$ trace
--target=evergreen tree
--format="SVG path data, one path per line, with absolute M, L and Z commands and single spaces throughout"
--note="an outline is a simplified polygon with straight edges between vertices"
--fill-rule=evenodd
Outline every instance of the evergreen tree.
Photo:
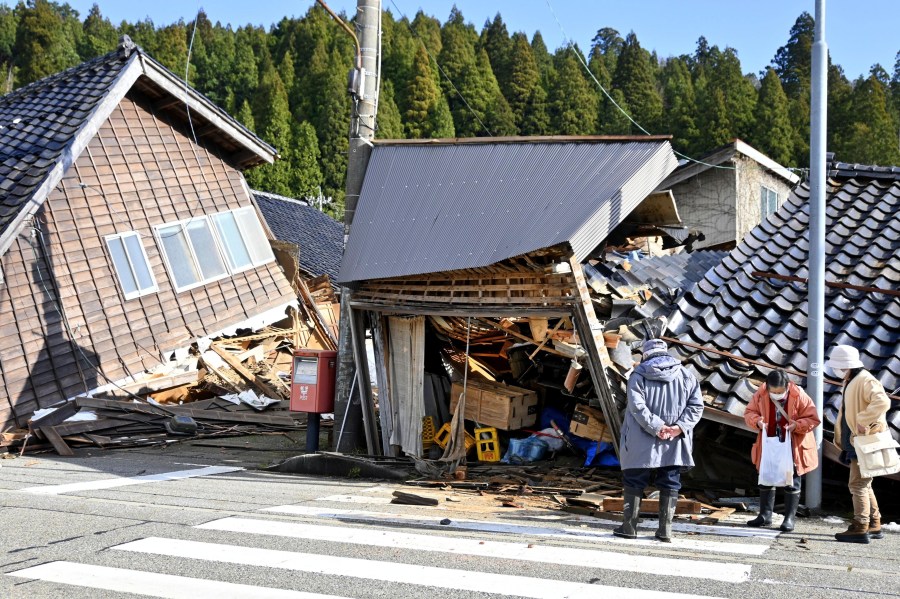
M 259 77 L 258 64 L 250 40 L 252 33 L 252 28 L 240 28 L 235 34 L 235 53 L 233 65 L 226 78 L 229 88 L 233 91 L 236 105 L 240 105 L 252 99 L 254 93 L 259 84 Z
M 540 80 L 545 92 L 551 87 L 555 72 L 553 61 L 541 34 L 538 30 L 532 38 L 531 44 L 533 57 L 540 73 Z
M 852 95 L 852 110 L 857 120 L 850 126 L 847 139 L 840 151 L 841 156 L 846 155 L 851 160 L 868 164 L 895 165 L 900 164 L 900 154 L 897 143 L 897 125 L 889 111 L 887 94 L 884 85 L 873 68 L 868 78 L 858 80 Z
M 507 100 L 512 101 L 508 86 L 511 75 L 511 61 L 510 56 L 512 48 L 512 43 L 506 26 L 499 12 L 490 23 L 486 22 L 480 37 L 480 45 L 487 53 L 495 76 Z
M 558 59 L 556 81 L 550 95 L 550 120 L 552 133 L 560 135 L 582 135 L 593 134 L 596 130 L 597 119 L 596 100 L 582 73 L 582 67 L 574 54 L 577 48 L 570 48 L 561 52 Z
M 794 99 L 808 93 L 811 74 L 811 51 L 814 40 L 814 18 L 807 12 L 803 12 L 795 22 L 790 32 L 790 38 L 786 45 L 779 48 L 772 63 L 782 82 L 782 87 L 789 98 Z
M 698 142 L 701 136 L 697 123 L 697 111 L 695 91 L 687 62 L 680 58 L 673 58 L 668 60 L 662 72 L 662 76 L 664 83 L 664 90 L 663 94 L 665 121 L 665 131 L 673 135 L 673 146 L 682 152 L 693 153 L 698 149 Z
M 535 88 L 540 86 L 540 75 L 533 50 L 526 37 L 522 34 L 514 34 L 512 42 L 511 61 L 511 72 L 508 87 L 509 106 L 514 116 L 516 128 L 521 131 L 527 116 L 526 110 L 535 92 Z
M 403 126 L 400 112 L 394 99 L 395 97 L 394 86 L 392 81 L 386 79 L 382 81 L 379 97 L 376 126 L 376 137 L 380 139 L 401 139 L 404 137 Z
M 519 128 L 519 134 L 529 136 L 549 135 L 551 131 L 550 108 L 548 102 L 548 95 L 543 86 L 539 85 L 534 87 L 525 107 L 524 117 Z
M 614 105 L 612 101 L 604 96 L 601 102 L 600 115 L 600 133 L 604 135 L 627 135 L 631 134 L 633 125 L 629 119 L 630 114 L 628 110 L 627 101 L 622 91 L 614 88 L 609 92 L 612 99 L 618 106 Z
M 348 151 L 349 147 L 348 134 L 350 119 L 350 105 L 346 91 L 346 75 L 349 69 L 347 57 L 333 50 L 329 55 L 329 62 L 319 88 L 316 88 L 318 103 L 314 112 L 315 120 L 311 121 L 317 133 L 321 155 L 321 167 L 325 185 L 324 194 L 334 199 L 333 214 L 343 214 Z
M 19 14 L 19 21 L 16 30 L 16 42 L 13 52 L 17 67 L 18 83 L 23 85 L 56 73 L 79 63 L 80 59 L 75 49 L 75 39 L 71 36 L 65 20 L 57 10 L 58 7 L 45 0 L 35 0 L 28 4 L 20 4 L 16 9 Z
M 83 34 L 78 45 L 77 51 L 82 60 L 87 60 L 107 53 L 115 49 L 118 43 L 118 33 L 110 21 L 102 16 L 99 6 L 94 4 L 84 22 L 83 27 Z
M 646 131 L 653 132 L 659 129 L 662 116 L 662 100 L 656 86 L 651 66 L 649 53 L 641 47 L 633 31 L 626 38 L 620 54 L 612 81 L 613 87 L 621 90 L 633 117 Z
M 890 85 L 891 91 L 893 108 L 896 118 L 900 119 L 900 51 L 898 51 L 895 59 L 895 63 Z M 2 43 L 0 43 L 0 52 L 2 52 Z
M 487 52 L 482 48 L 478 54 L 476 61 L 476 67 L 478 71 L 478 76 L 483 83 L 484 99 L 485 104 L 484 111 L 484 121 L 487 128 L 494 136 L 506 136 L 517 135 L 517 126 L 515 116 L 505 97 L 502 93 L 498 83 L 493 73 Z M 487 134 L 483 129 L 475 134 L 479 136 Z M 463 136 L 458 129 L 456 135 Z
M 717 46 L 713 46 L 710 51 L 705 72 L 708 79 L 709 89 L 722 91 L 731 126 L 730 137 L 748 138 L 752 135 L 753 117 L 758 94 L 750 81 L 742 74 L 740 62 L 734 49 L 730 48 L 720 51 Z
M 844 143 L 849 134 L 849 129 L 854 120 L 851 103 L 852 99 L 853 88 L 850 82 L 843 73 L 843 69 L 837 65 L 830 65 L 828 72 L 828 84 L 827 113 L 828 123 L 827 132 L 827 149 L 839 153 L 843 147 Z M 847 159 L 847 157 L 838 155 L 840 159 Z
M 781 82 L 776 72 L 770 67 L 762 81 L 755 113 L 755 122 L 753 132 L 750 138 L 751 142 L 754 146 L 777 162 L 783 165 L 791 165 L 793 157 L 792 130 L 789 114 L 789 106 L 787 97 L 782 89 Z
M 707 116 L 705 123 L 705 132 L 707 140 L 707 144 L 712 147 L 717 147 L 725 145 L 732 142 L 733 137 L 732 132 L 732 126 L 730 122 L 724 94 L 721 89 L 715 89 L 710 92 L 712 100 L 709 104 Z
M 407 105 L 405 93 L 411 79 L 413 61 L 420 42 L 414 37 L 408 21 L 405 17 L 399 21 L 394 21 L 390 12 L 384 12 L 382 20 L 382 49 L 383 53 L 382 66 L 384 79 L 392 82 L 396 94 L 394 99 L 401 114 L 405 113 Z
M 429 110 L 428 117 L 428 121 L 430 128 L 428 137 L 435 138 L 451 138 L 456 136 L 453 120 L 447 100 L 443 95 L 438 94 L 437 103 Z
M 616 71 L 618 59 L 622 52 L 626 43 L 620 35 L 618 31 L 613 28 L 607 27 L 598 30 L 592 41 L 591 48 L 591 56 L 603 60 L 605 71 L 611 75 Z
M 155 38 L 155 45 L 151 52 L 154 58 L 179 76 L 184 78 L 188 52 L 188 39 L 190 35 L 183 21 L 178 22 L 158 29 Z
M 420 40 L 427 50 L 427 54 L 433 57 L 439 56 L 442 49 L 441 26 L 440 22 L 436 19 L 427 15 L 420 9 L 417 13 L 411 24 L 412 29 Z M 435 66 L 435 77 L 437 80 L 438 74 Z
M 245 99 L 242 104 L 235 117 L 236 119 L 251 131 L 255 131 L 256 128 L 254 115 L 248 100 Z
M 18 20 L 13 10 L 4 5 L 0 5 L 0 76 L 2 76 L 2 83 L 0 83 L 0 94 L 8 93 L 13 90 L 14 77 L 14 73 L 16 34 Z
M 317 194 L 324 181 L 322 173 L 319 167 L 320 153 L 315 129 L 311 124 L 305 121 L 301 122 L 294 121 L 292 125 L 292 137 L 294 141 L 290 154 L 289 167 L 289 188 L 293 197 L 313 196 Z
M 291 117 L 286 90 L 277 71 L 271 63 L 267 62 L 264 67 L 256 97 L 255 114 L 255 122 L 257 126 L 257 134 L 279 151 L 280 159 L 273 164 L 255 168 L 248 173 L 252 185 L 264 190 L 283 195 L 291 195 L 291 166 L 292 142 Z
M 447 100 L 455 128 L 459 136 L 469 137 L 484 133 L 484 127 L 478 121 L 484 122 L 486 109 L 489 101 L 487 83 L 480 75 L 476 63 L 474 42 L 468 34 L 461 13 L 454 8 L 451 17 L 442 30 L 442 49 L 437 61 L 442 67 L 444 76 L 440 79 L 444 96 Z
M 416 52 L 413 68 L 413 74 L 406 93 L 407 105 L 404 122 L 406 133 L 409 138 L 424 138 L 431 137 L 434 125 L 431 120 L 435 115 L 440 94 L 432 76 L 428 56 L 424 47 L 420 46 Z

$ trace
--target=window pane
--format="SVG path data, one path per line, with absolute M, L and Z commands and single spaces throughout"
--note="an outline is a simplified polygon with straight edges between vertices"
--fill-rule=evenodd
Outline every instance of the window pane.
M 245 236 L 245 241 L 254 264 L 259 264 L 270 261 L 274 258 L 267 238 L 257 217 L 252 209 L 244 209 L 235 212 L 235 216 L 240 224 Z
M 124 241 L 133 270 L 137 277 L 138 287 L 142 290 L 153 288 L 155 283 L 143 252 L 140 239 L 138 235 L 134 234 L 123 237 Z
M 216 278 L 226 274 L 227 272 L 211 230 L 206 219 L 197 219 L 188 223 L 186 227 L 193 249 L 199 263 L 203 279 L 208 280 Z
M 215 223 L 220 237 L 225 247 L 226 252 L 231 268 L 235 270 L 246 268 L 252 264 L 251 258 L 247 248 L 241 236 L 234 214 L 230 212 L 218 214 L 213 217 Z
M 761 187 L 761 197 L 760 206 L 761 218 L 764 219 L 767 217 L 768 202 L 767 199 L 767 190 L 765 187 Z
M 107 239 L 107 244 L 114 263 L 116 272 L 118 276 L 123 291 L 126 296 L 137 292 L 138 288 L 131 271 L 125 249 L 121 238 L 117 237 Z
M 159 236 L 177 287 L 185 287 L 199 282 L 201 277 L 191 256 L 187 243 L 186 237 L 181 225 L 174 225 L 159 229 Z
M 770 190 L 769 199 L 769 213 L 774 214 L 777 210 L 778 206 L 777 205 L 777 195 L 774 191 Z

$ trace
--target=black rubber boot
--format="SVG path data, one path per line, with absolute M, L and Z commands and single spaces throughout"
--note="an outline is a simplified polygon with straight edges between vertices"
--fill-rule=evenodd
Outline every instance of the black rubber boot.
M 764 489 L 760 488 L 760 509 L 757 517 L 747 522 L 747 526 L 754 527 L 767 527 L 771 525 L 772 516 L 774 508 L 775 496 L 775 489 Z
M 613 534 L 618 537 L 629 539 L 637 539 L 637 526 L 639 518 L 642 492 L 635 489 L 625 489 L 624 495 L 623 522 L 621 526 L 617 527 L 613 530 Z
M 795 518 L 800 499 L 800 492 L 789 492 L 785 494 L 785 508 L 784 519 L 779 529 L 784 532 L 792 532 L 795 527 Z
M 659 523 L 658 528 L 655 534 L 656 539 L 662 542 L 671 543 L 672 533 L 672 524 L 676 509 L 678 497 L 678 492 L 673 490 L 660 490 L 659 495 Z

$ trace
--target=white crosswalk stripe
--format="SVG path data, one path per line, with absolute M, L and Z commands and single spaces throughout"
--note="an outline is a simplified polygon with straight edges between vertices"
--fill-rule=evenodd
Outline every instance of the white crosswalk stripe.
M 338 596 L 231 583 L 206 579 L 202 579 L 117 568 L 60 561 L 56 561 L 9 573 L 9 576 L 56 583 L 170 599 L 195 599 L 209 597 L 220 599 L 347 599 Z
M 509 534 L 517 534 L 564 539 L 578 538 L 595 540 L 599 542 L 632 546 L 646 545 L 659 548 L 660 544 L 649 536 L 631 540 L 614 537 L 610 531 L 597 529 L 563 528 L 544 526 L 536 526 L 480 520 L 453 519 L 445 527 L 450 529 Z M 444 529 L 437 518 L 427 519 L 405 514 L 359 510 L 351 510 L 302 505 L 287 505 L 265 508 L 260 511 L 300 516 L 336 519 L 342 521 L 371 524 L 413 526 Z M 761 555 L 769 548 L 770 544 L 753 543 L 734 543 L 675 537 L 670 547 L 689 550 L 725 554 Z M 771 542 L 771 537 L 762 539 Z
M 666 575 L 708 579 L 734 583 L 746 581 L 750 575 L 750 565 L 636 555 L 606 551 L 483 540 L 478 539 L 404 533 L 391 530 L 380 530 L 318 525 L 232 517 L 213 521 L 199 526 L 197 528 L 249 534 L 257 534 L 375 546 L 402 547 L 406 550 L 427 551 L 479 556 L 495 559 L 506 559 L 578 566 L 588 566 L 620 571 L 652 572 L 656 575 Z
M 151 537 L 116 546 L 111 549 L 147 554 L 283 569 L 294 571 L 416 585 L 450 590 L 509 595 L 533 599 L 594 599 L 601 597 L 612 599 L 678 599 L 699 596 L 693 595 L 599 585 L 512 575 L 333 556 L 166 538 Z

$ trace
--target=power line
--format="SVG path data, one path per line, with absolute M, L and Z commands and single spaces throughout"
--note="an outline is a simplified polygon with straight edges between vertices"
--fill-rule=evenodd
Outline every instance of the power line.
M 588 66 L 580 52 L 576 51 L 574 53 L 591 78 L 606 97 L 628 120 L 642 132 L 647 135 L 653 135 L 630 116 L 612 97 L 595 76 Z M 712 168 L 716 168 L 724 170 L 736 170 L 735 166 L 726 166 L 710 164 L 693 158 L 673 149 L 674 154 L 686 160 Z M 569 38 L 552 5 L 550 0 L 545 0 L 548 7 L 563 35 L 563 39 L 568 43 L 571 49 L 575 43 Z
M 455 92 L 460 98 L 477 121 L 488 134 L 488 136 L 493 137 L 492 133 L 482 121 L 474 110 L 443 69 L 435 57 L 432 56 L 425 43 L 412 26 L 410 21 L 403 12 L 396 4 L 394 0 L 390 0 L 394 7 L 407 23 L 407 25 L 412 33 L 420 42 L 431 60 L 433 60 L 441 73 L 447 80 Z

